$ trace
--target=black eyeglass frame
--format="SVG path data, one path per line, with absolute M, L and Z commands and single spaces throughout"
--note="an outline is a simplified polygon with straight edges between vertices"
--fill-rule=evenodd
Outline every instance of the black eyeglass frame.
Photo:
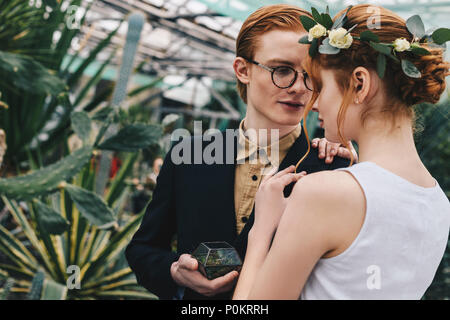
M 298 77 L 299 71 L 290 66 L 280 66 L 272 68 L 262 64 L 254 60 L 243 58 L 246 60 L 251 63 L 256 65 L 270 72 L 271 72 L 271 78 L 274 85 L 279 88 L 284 89 L 290 88 L 296 81 Z M 294 78 L 288 86 L 280 86 L 275 83 L 274 79 L 274 75 L 275 71 L 280 68 L 288 68 L 294 71 L 295 72 L 295 76 Z M 302 73 L 303 82 L 306 89 L 310 91 L 313 91 L 313 89 L 309 88 L 306 82 L 307 77 L 309 77 L 306 71 L 303 70 L 301 73 Z

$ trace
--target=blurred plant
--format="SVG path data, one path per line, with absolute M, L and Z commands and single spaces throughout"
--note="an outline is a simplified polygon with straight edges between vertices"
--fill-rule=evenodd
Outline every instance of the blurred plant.
M 422 104 L 416 107 L 417 120 L 416 122 L 417 130 L 415 137 L 417 149 L 422 160 L 426 167 L 437 181 L 448 197 L 450 197 L 450 167 L 449 163 L 450 155 L 450 101 L 448 99 L 438 105 Z M 442 260 L 432 283 L 424 296 L 424 299 L 450 299 L 450 242 L 449 242 Z
M 67 65 L 63 68 L 63 59 L 67 56 L 73 40 L 79 33 L 79 26 L 73 27 L 74 7 L 86 11 L 80 21 L 80 26 L 84 24 L 87 13 L 93 2 L 88 3 L 87 8 L 81 8 L 82 0 L 62 1 L 44 1 L 39 7 L 28 1 L 13 0 L 0 2 L 0 81 L 1 103 L 8 108 L 0 108 L 0 126 L 6 133 L 8 149 L 4 158 L 5 171 L 11 171 L 17 168 L 20 162 L 27 160 L 31 154 L 37 159 L 41 159 L 41 155 L 61 145 L 70 133 L 70 114 L 76 108 L 90 111 L 107 98 L 105 96 L 81 107 L 81 102 L 91 87 L 97 83 L 106 65 L 111 61 L 114 51 L 98 70 L 92 79 L 75 93 L 75 89 L 84 71 L 109 44 L 111 39 L 117 33 L 118 27 L 114 30 L 92 50 L 87 58 L 70 74 L 69 69 L 80 53 L 83 47 L 75 54 Z M 74 96 L 69 99 L 68 90 Z
M 91 135 L 92 121 L 85 112 L 74 112 L 71 116 L 73 130 L 83 142 L 83 146 L 57 162 L 46 167 L 24 175 L 0 180 L 0 196 L 19 228 L 13 232 L 0 225 L 0 250 L 7 258 L 7 262 L 0 262 L 0 273 L 7 281 L 0 295 L 3 299 L 12 293 L 20 298 L 37 299 L 66 299 L 156 298 L 138 286 L 131 270 L 124 259 L 123 250 L 132 234 L 136 231 L 142 218 L 143 212 L 123 223 L 120 217 L 127 196 L 125 179 L 130 172 L 139 150 L 157 142 L 164 129 L 158 125 L 136 123 L 128 125 L 119 130 L 117 134 L 107 139 L 102 137 L 115 117 L 112 109 L 109 114 L 103 113 L 104 118 L 97 115 L 96 120 L 100 122 L 101 128 L 97 135 Z M 122 166 L 111 182 L 104 198 L 94 193 L 94 183 L 97 163 L 91 157 L 98 154 L 99 150 L 107 150 L 129 152 Z

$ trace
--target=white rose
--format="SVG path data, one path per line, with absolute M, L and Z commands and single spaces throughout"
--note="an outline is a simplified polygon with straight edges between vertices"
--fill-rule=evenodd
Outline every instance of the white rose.
M 404 38 L 398 38 L 400 39 L 396 39 L 393 44 L 394 45 L 394 49 L 398 52 L 401 52 L 409 49 L 410 47 L 410 43 Z
M 326 35 L 327 31 L 325 27 L 320 24 L 317 24 L 309 30 L 308 37 L 308 41 L 312 41 L 315 38 L 319 38 L 325 35 Z
M 341 28 L 331 30 L 329 33 L 329 44 L 332 46 L 342 49 L 346 49 L 350 47 L 353 41 L 353 39 L 350 33 L 347 34 L 347 30 L 346 29 L 341 27 Z

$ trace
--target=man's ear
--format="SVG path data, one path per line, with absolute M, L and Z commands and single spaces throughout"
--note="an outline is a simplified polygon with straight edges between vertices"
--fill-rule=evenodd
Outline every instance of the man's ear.
M 375 78 L 377 75 L 364 67 L 358 67 L 353 70 L 352 77 L 353 82 L 355 86 L 355 98 L 354 102 L 358 104 L 365 102 L 371 99 L 378 89 L 377 82 Z
M 249 66 L 247 62 L 244 58 L 240 57 L 236 57 L 233 63 L 233 68 L 236 75 L 236 76 L 240 82 L 244 84 L 248 84 L 250 81 L 249 82 L 250 75 L 249 71 Z

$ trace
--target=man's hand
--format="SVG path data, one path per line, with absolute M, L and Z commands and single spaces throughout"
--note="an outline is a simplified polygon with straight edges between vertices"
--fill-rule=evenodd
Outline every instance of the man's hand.
M 311 141 L 312 148 L 318 148 L 319 158 L 323 159 L 324 157 L 327 164 L 332 163 L 336 155 L 343 158 L 351 159 L 351 152 L 353 155 L 354 163 L 358 163 L 358 154 L 349 140 L 351 151 L 350 151 L 339 143 L 334 143 L 330 142 L 325 138 L 316 138 Z
M 198 261 L 188 254 L 184 254 L 180 256 L 179 260 L 174 262 L 171 266 L 170 272 L 173 279 L 179 286 L 188 287 L 197 292 L 203 295 L 210 297 L 214 296 L 218 294 L 232 290 L 237 280 L 239 273 L 236 271 L 232 271 L 221 277 L 211 280 L 208 279 L 198 271 Z

